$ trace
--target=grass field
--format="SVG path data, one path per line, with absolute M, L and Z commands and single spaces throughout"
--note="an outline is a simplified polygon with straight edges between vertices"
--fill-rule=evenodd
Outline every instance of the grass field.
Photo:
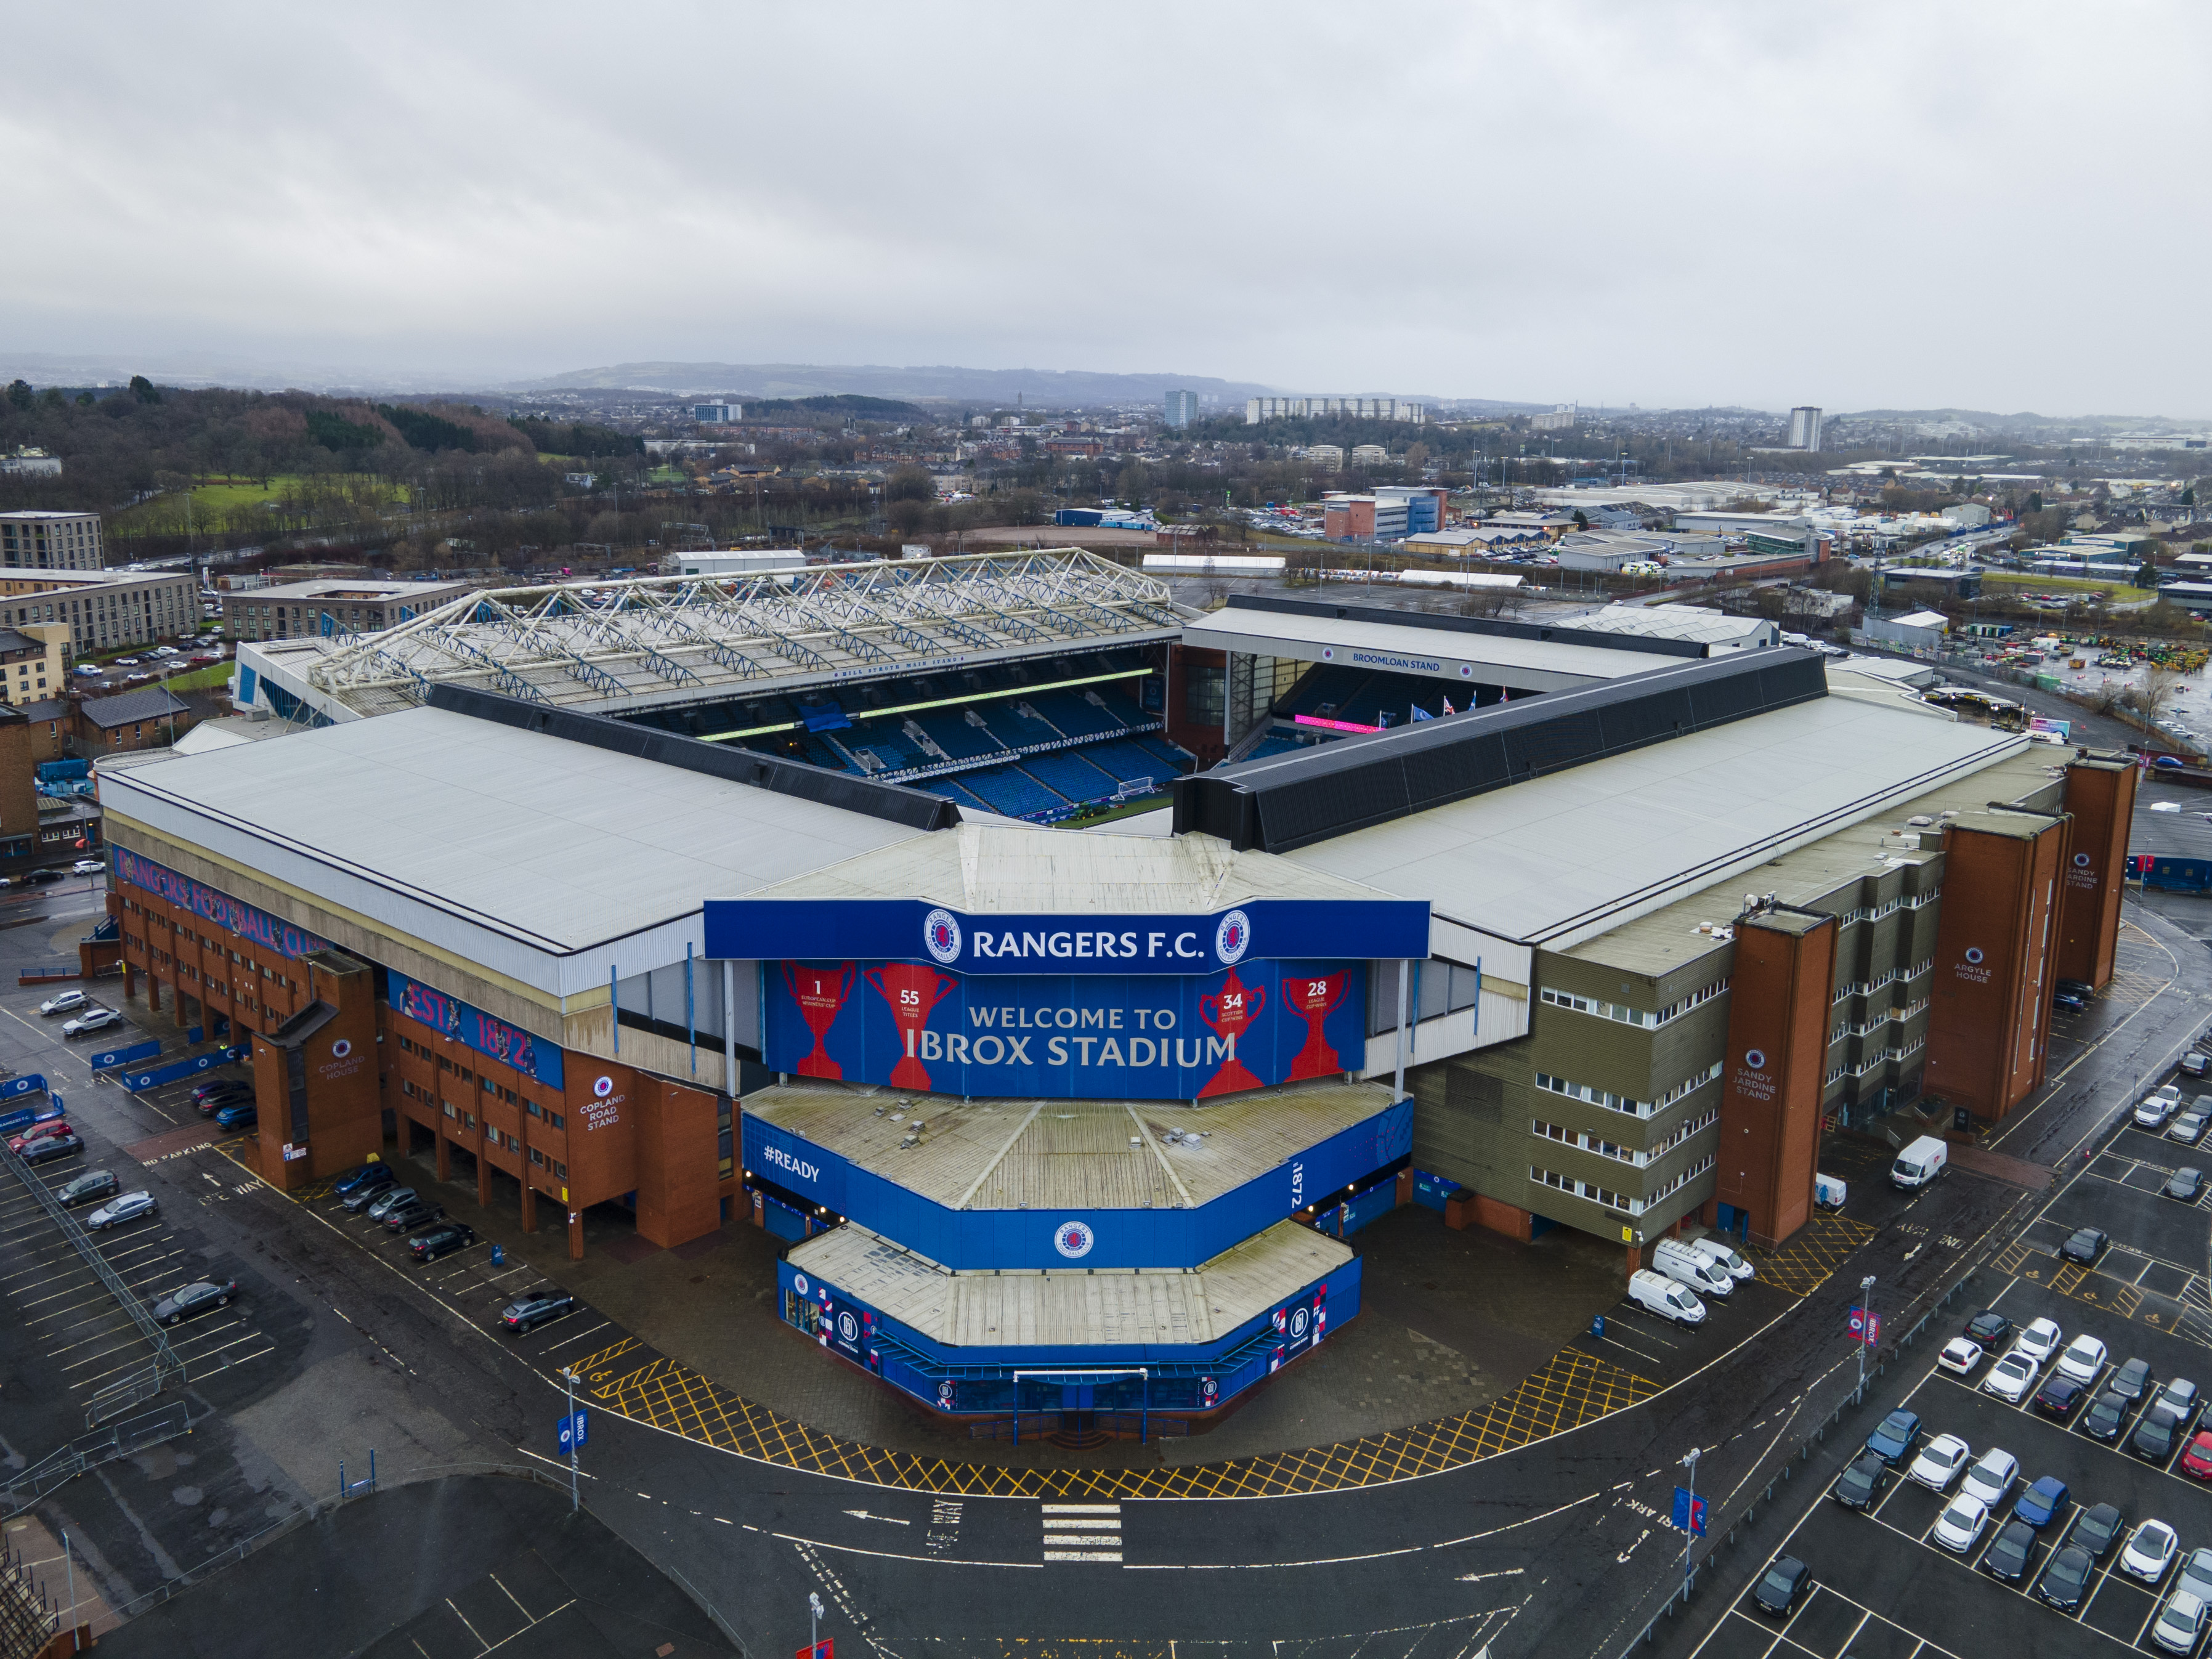
M 2058 576 L 1984 574 L 1984 589 L 2003 588 L 2042 592 L 2101 592 L 2114 598 L 2127 596 L 2151 597 L 2148 590 L 2138 588 L 2130 582 Z
M 171 691 L 180 694 L 185 691 L 220 688 L 227 684 L 233 672 L 232 665 L 227 662 L 169 677 L 162 682 Z
M 240 527 L 261 514 L 271 520 L 283 518 L 286 509 L 319 496 L 338 495 L 398 504 L 408 500 L 408 487 L 366 475 L 349 474 L 300 475 L 275 474 L 264 484 L 259 479 L 234 477 L 210 477 L 195 485 L 190 492 L 192 520 L 204 528 Z M 185 493 L 176 490 L 137 504 L 115 515 L 113 522 L 122 531 L 159 526 L 165 528 L 185 520 Z

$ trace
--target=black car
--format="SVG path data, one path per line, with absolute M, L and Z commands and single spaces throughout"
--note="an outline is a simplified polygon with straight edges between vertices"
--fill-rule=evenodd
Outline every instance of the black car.
M 543 1285 L 523 1293 L 502 1310 L 500 1318 L 501 1327 L 520 1335 L 540 1325 L 562 1317 L 576 1310 L 575 1297 L 568 1292 L 551 1285 Z
M 1993 1310 L 1985 1310 L 1975 1316 L 1966 1328 L 1965 1335 L 1990 1352 L 1999 1352 L 2013 1328 L 2012 1322 L 2005 1316 Z
M 2154 1463 L 2162 1464 L 2172 1455 L 2179 1436 L 2181 1423 L 2176 1413 L 2164 1406 L 2154 1406 L 2146 1413 L 2129 1439 L 2129 1450 Z
M 17 879 L 26 884 L 47 884 L 64 879 L 68 872 L 63 870 L 55 868 L 40 868 L 29 872 Z
M 394 1182 L 398 1176 L 391 1165 L 381 1161 L 369 1161 L 349 1170 L 334 1179 L 332 1191 L 341 1197 L 347 1197 L 365 1188 L 372 1191 Z
M 465 1224 L 450 1222 L 430 1229 L 409 1241 L 408 1249 L 416 1261 L 428 1261 L 467 1247 L 475 1241 L 476 1236 L 472 1229 Z
M 2061 1247 L 2061 1254 L 2067 1260 L 2086 1265 L 2094 1264 L 2106 1248 L 2108 1237 L 2105 1232 L 2095 1228 L 2083 1227 L 2070 1235 Z
M 183 1320 L 226 1305 L 237 1291 L 236 1281 L 198 1281 L 185 1285 L 156 1303 L 152 1313 L 157 1322 L 166 1326 L 173 1325 Z
M 2083 1413 L 2081 1425 L 2082 1431 L 2093 1438 L 2111 1443 L 2118 1438 L 2131 1407 L 2130 1402 L 2118 1395 L 2107 1391 L 2098 1394 Z
M 222 1109 L 236 1104 L 252 1103 L 255 1099 L 255 1091 L 249 1084 L 231 1083 L 218 1086 L 211 1086 L 204 1092 L 196 1091 L 192 1099 L 193 1105 L 202 1116 L 212 1117 Z
M 2061 1420 L 2068 1419 L 2080 1403 L 2085 1391 L 2084 1385 L 2066 1377 L 2054 1375 L 2038 1390 L 2033 1400 L 2035 1407 L 2048 1416 Z
M 2095 1559 L 2087 1548 L 2070 1543 L 2058 1550 L 2037 1582 L 2034 1593 L 2051 1606 L 2069 1613 L 2080 1607 L 2095 1570 Z
M 2161 1188 L 2161 1195 L 2186 1203 L 2195 1203 L 2203 1192 L 2204 1172 L 2192 1166 L 2184 1166 L 2174 1170 Z
M 398 1204 L 378 1218 L 385 1228 L 395 1233 L 422 1226 L 443 1216 L 444 1212 L 441 1206 L 425 1199 L 415 1198 Z
M 2016 1581 L 2025 1577 L 2034 1560 L 2037 1549 L 2037 1531 L 2023 1521 L 2014 1520 L 2004 1526 L 1984 1557 L 1982 1565 L 1990 1572 L 2002 1578 Z
M 2069 1544 L 2084 1548 L 2095 1559 L 2100 1559 L 2126 1529 L 2124 1516 L 2116 1506 L 2103 1502 L 2081 1512 L 2069 1538 Z
M 1851 1510 L 1866 1510 L 1877 1498 L 1887 1480 L 1888 1468 L 1878 1454 L 1863 1452 L 1842 1474 L 1833 1486 L 1831 1494 L 1838 1504 Z
M 38 1164 L 77 1153 L 84 1148 L 82 1139 L 72 1132 L 45 1137 L 25 1146 L 20 1155 L 26 1164 Z
M 2149 1389 L 2151 1377 L 2149 1362 L 2132 1357 L 2106 1378 L 2105 1388 L 2131 1402 L 2140 1401 Z
M 103 1170 L 82 1173 L 58 1189 L 56 1198 L 66 1207 L 96 1202 L 113 1196 L 118 1192 L 118 1182 L 112 1173 Z
M 1779 1556 L 1772 1562 L 1754 1589 L 1753 1596 L 1758 1606 L 1767 1613 L 1786 1615 L 1791 1612 L 1800 1595 L 1811 1586 L 1810 1569 L 1805 1563 L 1791 1556 Z

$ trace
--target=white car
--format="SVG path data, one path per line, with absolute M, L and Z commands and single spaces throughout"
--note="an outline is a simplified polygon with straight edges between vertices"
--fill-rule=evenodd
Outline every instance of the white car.
M 1755 1268 L 1743 1256 L 1718 1239 L 1708 1237 L 1688 1242 L 1693 1252 L 1737 1281 L 1747 1280 L 1755 1277 Z
M 134 667 L 141 665 L 139 659 L 133 657 L 124 657 L 114 659 L 113 665 L 118 667 Z
M 164 646 L 157 647 L 151 653 L 154 657 L 161 659 L 173 659 L 182 654 L 176 647 Z
M 1998 1507 L 2018 1477 L 2019 1461 L 2006 1450 L 1993 1448 L 1984 1452 L 1979 1460 L 1967 1471 L 1960 1485 L 1960 1496 L 1975 1499 L 1993 1510 Z
M 1937 1359 L 1937 1365 L 1961 1376 L 1970 1375 L 1983 1358 L 1984 1351 L 1979 1345 L 1963 1336 L 1948 1341 Z
M 74 1039 L 122 1023 L 123 1018 L 118 1012 L 102 1007 L 94 1007 L 76 1018 L 65 1022 L 61 1029 L 65 1039 Z
M 1984 1390 L 2016 1406 L 2036 1382 L 2041 1369 L 2037 1361 L 2023 1350 L 2015 1348 L 2001 1358 L 1991 1369 L 1981 1385 Z
M 1909 1468 L 1908 1478 L 1939 1492 L 1947 1492 L 1972 1457 L 1968 1443 L 1954 1435 L 1942 1433 L 1928 1443 Z
M 1986 1528 L 1990 1510 L 1982 1501 L 1961 1493 L 1942 1512 L 1935 1524 L 1932 1534 L 1936 1543 L 1961 1555 L 1971 1552 Z
M 2206 1625 L 2207 1604 L 2203 1599 L 2186 1590 L 2177 1590 L 2169 1599 L 2149 1632 L 2157 1644 L 2166 1650 L 2185 1655 L 2192 1652 Z
M 2014 1349 L 2026 1352 L 2039 1366 L 2048 1362 L 2063 1342 L 2063 1331 L 2055 1322 L 2047 1318 L 2039 1318 L 2021 1330 L 2014 1338 Z
M 81 990 L 72 989 L 61 992 L 40 1004 L 40 1008 L 42 1016 L 50 1017 L 56 1014 L 75 1011 L 84 1006 L 88 1000 L 85 993 Z
M 104 873 L 106 866 L 104 861 L 94 859 L 85 859 L 74 861 L 71 873 L 78 875 L 87 875 Z
M 2154 1129 L 2161 1127 L 2176 1109 L 2179 1102 L 2161 1098 L 2158 1094 L 2144 1097 L 2134 1110 L 2133 1121 L 2140 1127 Z
M 2178 1537 L 2172 1528 L 2162 1522 L 2154 1519 L 2143 1521 L 2135 1530 L 2121 1555 L 2120 1570 L 2148 1583 L 2155 1584 L 2162 1578 L 2178 1552 Z
M 2108 1354 L 2106 1345 L 2100 1340 L 2087 1333 L 2075 1336 L 2059 1357 L 2057 1368 L 2061 1374 L 2085 1385 L 2094 1382 L 2105 1366 Z

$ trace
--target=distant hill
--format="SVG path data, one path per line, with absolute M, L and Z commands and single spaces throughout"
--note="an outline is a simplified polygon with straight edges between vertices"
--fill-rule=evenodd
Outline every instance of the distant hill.
M 1160 402 L 1170 389 L 1186 389 L 1219 399 L 1224 405 L 1275 390 L 1266 386 L 1190 375 L 1032 369 L 988 370 L 948 366 L 895 367 L 659 362 L 627 363 L 574 371 L 514 386 L 515 391 L 633 389 L 684 395 L 724 394 L 754 399 L 794 399 L 847 394 L 899 400 L 1014 404 L 1018 400 L 1047 407 L 1093 406 Z

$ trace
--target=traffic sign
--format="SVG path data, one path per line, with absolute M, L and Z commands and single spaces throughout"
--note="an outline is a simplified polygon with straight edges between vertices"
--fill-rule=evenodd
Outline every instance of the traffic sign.
M 796 1650 L 795 1659 L 834 1659 L 834 1638 L 822 1638 Z
M 559 1449 L 564 1455 L 587 1443 L 587 1412 L 579 1408 L 572 1415 L 564 1415 L 556 1424 L 556 1436 Z
M 1674 1489 L 1673 1526 L 1697 1536 L 1704 1536 L 1706 1528 L 1706 1498 L 1679 1486 Z

